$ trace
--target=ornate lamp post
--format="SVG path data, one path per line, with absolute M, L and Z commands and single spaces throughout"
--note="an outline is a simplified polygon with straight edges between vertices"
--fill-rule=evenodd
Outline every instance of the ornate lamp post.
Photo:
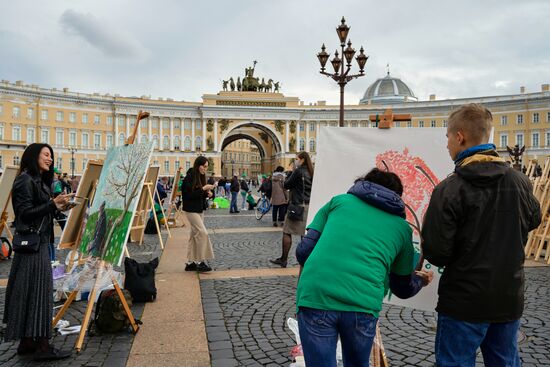
M 77 151 L 78 150 L 74 147 L 69 147 L 68 151 L 71 153 L 71 168 L 72 172 L 71 177 L 73 180 L 75 177 L 74 172 L 75 168 L 75 164 L 74 155 Z
M 235 160 L 232 159 L 231 161 L 232 167 L 232 173 L 231 175 L 233 178 L 234 174 L 234 170 Z
M 343 55 L 343 59 L 338 58 L 340 57 L 337 49 L 331 62 L 335 72 L 331 73 L 325 71 L 325 66 L 330 56 L 330 54 L 326 52 L 326 48 L 324 44 L 322 45 L 321 52 L 317 54 L 321 67 L 320 73 L 329 77 L 330 77 L 340 85 L 340 107 L 339 126 L 344 127 L 344 89 L 346 84 L 353 79 L 364 76 L 364 67 L 368 59 L 368 56 L 364 54 L 364 48 L 361 46 L 359 55 L 355 58 L 359 67 L 359 74 L 349 74 L 353 58 L 356 52 L 354 48 L 351 47 L 352 43 L 347 39 L 350 27 L 345 24 L 345 18 L 342 17 L 341 23 L 336 29 L 339 38 L 341 43 L 341 55 Z

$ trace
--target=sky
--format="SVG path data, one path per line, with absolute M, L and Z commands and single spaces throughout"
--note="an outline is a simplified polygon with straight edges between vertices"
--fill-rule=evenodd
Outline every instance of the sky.
M 544 0 L 381 1 L 267 0 L 198 1 L 176 0 L 47 0 L 0 0 L 0 78 L 13 82 L 20 80 L 46 88 L 67 88 L 78 92 L 119 94 L 123 96 L 148 96 L 200 102 L 202 95 L 220 92 L 222 79 L 244 75 L 244 69 L 257 60 L 255 76 L 281 82 L 281 92 L 288 96 L 298 97 L 307 104 L 321 100 L 331 104 L 339 104 L 339 87 L 334 81 L 320 74 L 316 55 L 324 42 L 331 53 L 340 45 L 335 30 L 344 15 L 350 28 L 349 37 L 357 51 L 362 45 L 369 56 L 364 76 L 348 83 L 345 94 L 346 104 L 357 104 L 370 84 L 385 74 L 389 62 L 391 75 L 403 80 L 421 101 L 435 93 L 438 99 L 516 94 L 523 85 L 528 93 L 540 91 L 541 84 L 550 83 L 550 24 L 547 20 L 550 10 L 550 1 Z M 358 72 L 356 63 L 351 71 Z

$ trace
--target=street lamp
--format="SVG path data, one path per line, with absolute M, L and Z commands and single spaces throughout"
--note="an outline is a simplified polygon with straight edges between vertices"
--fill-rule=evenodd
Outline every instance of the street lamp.
M 69 147 L 68 151 L 71 153 L 71 161 L 72 179 L 76 178 L 75 177 L 74 172 L 75 168 L 75 164 L 74 155 L 77 151 L 78 150 L 74 147 Z
M 352 45 L 351 41 L 347 39 L 350 27 L 345 24 L 345 18 L 342 17 L 341 23 L 336 29 L 341 45 L 341 59 L 337 49 L 331 62 L 334 69 L 334 73 L 325 72 L 326 64 L 330 56 L 326 51 L 325 43 L 321 46 L 321 52 L 317 54 L 321 67 L 320 73 L 335 80 L 340 86 L 340 107 L 339 126 L 344 127 L 344 88 L 347 83 L 353 79 L 364 76 L 364 68 L 368 58 L 364 53 L 363 47 L 361 46 L 359 55 L 355 58 L 359 67 L 359 74 L 355 74 L 349 75 L 353 58 L 356 52 Z
M 231 175 L 233 178 L 234 174 L 234 166 L 235 162 L 232 158 L 231 162 L 232 166 L 232 173 Z

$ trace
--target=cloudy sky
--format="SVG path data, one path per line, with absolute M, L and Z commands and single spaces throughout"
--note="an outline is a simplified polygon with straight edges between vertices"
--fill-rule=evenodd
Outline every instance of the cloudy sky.
M 517 93 L 522 85 L 530 92 L 540 91 L 540 84 L 550 83 L 550 22 L 550 1 L 544 0 L 380 1 L 269 0 L 195 1 L 173 0 L 80 0 L 62 1 L 0 0 L 0 79 L 19 80 L 49 88 L 69 87 L 72 91 L 109 93 L 130 96 L 170 97 L 177 100 L 200 101 L 203 94 L 219 92 L 221 80 L 244 75 L 244 69 L 257 59 L 256 75 L 282 82 L 282 93 L 298 97 L 307 103 L 322 100 L 338 104 L 338 87 L 334 82 L 318 73 L 319 67 L 316 55 L 323 42 L 332 53 L 339 44 L 335 29 L 343 14 L 351 28 L 350 37 L 357 50 L 362 44 L 370 57 L 366 69 L 366 76 L 351 82 L 346 88 L 346 103 L 356 104 L 368 86 L 386 73 L 386 63 L 390 64 L 391 74 L 404 80 L 422 101 L 433 93 L 439 98 L 469 97 Z

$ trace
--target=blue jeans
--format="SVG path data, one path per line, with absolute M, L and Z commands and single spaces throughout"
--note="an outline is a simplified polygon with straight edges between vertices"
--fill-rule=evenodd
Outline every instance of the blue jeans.
M 330 311 L 301 307 L 298 314 L 298 322 L 301 342 L 305 360 L 307 366 L 324 367 L 336 367 L 336 348 L 339 335 L 340 336 L 344 367 L 368 367 L 371 349 L 376 332 L 377 318 L 367 313 L 338 311 Z
M 53 243 L 49 243 L 48 245 L 48 249 L 49 253 L 50 261 L 52 261 L 52 262 L 56 260 L 55 248 L 55 244 Z
M 238 210 L 237 201 L 237 197 L 238 193 L 236 192 L 231 192 L 231 197 L 230 212 L 236 212 L 240 211 Z
M 241 206 L 243 210 L 246 208 L 246 203 L 247 205 L 246 201 L 247 191 L 241 190 L 242 204 L 242 206 Z
M 521 366 L 517 342 L 517 336 L 521 320 L 503 323 L 474 323 L 457 320 L 443 314 L 439 313 L 435 345 L 436 363 L 437 367 L 475 367 L 476 351 L 480 347 L 484 360 L 485 366 L 496 366 L 517 367 Z

